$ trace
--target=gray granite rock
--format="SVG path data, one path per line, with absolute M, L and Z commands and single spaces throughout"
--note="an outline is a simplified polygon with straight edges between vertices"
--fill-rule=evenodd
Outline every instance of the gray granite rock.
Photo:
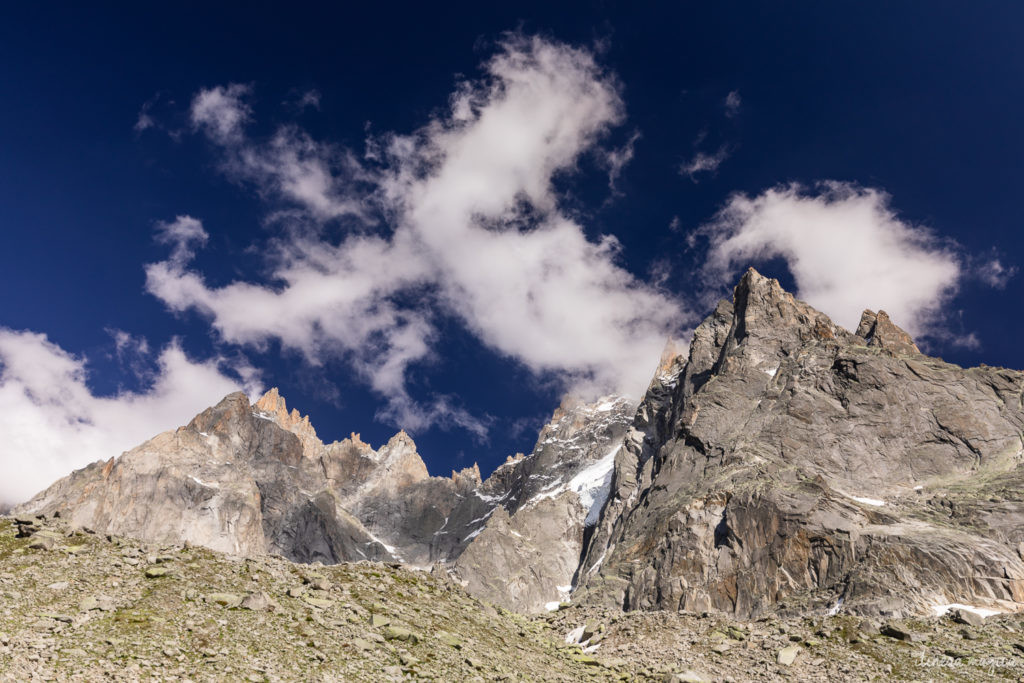
M 992 367 L 964 369 L 921 354 L 908 335 L 881 313 L 866 312 L 856 336 L 752 270 L 741 279 L 732 302 L 725 301 L 697 328 L 687 357 L 666 358 L 641 405 L 616 463 L 612 497 L 586 550 L 581 570 L 589 598 L 630 609 L 711 610 L 749 617 L 772 611 L 799 613 L 831 610 L 895 616 L 928 613 L 932 606 L 957 603 L 1011 606 L 1024 598 L 1024 567 L 1016 550 L 1024 533 L 1023 373 Z

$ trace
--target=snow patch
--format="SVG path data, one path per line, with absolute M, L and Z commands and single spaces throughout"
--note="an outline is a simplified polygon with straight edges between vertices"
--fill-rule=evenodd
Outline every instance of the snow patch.
M 865 497 L 855 496 L 842 491 L 838 491 L 839 493 L 859 503 L 878 507 L 885 506 L 887 503 L 883 500 Z
M 590 576 L 597 572 L 600 568 L 606 556 L 607 550 L 605 550 L 588 571 L 588 576 Z
M 565 639 L 565 643 L 572 644 L 579 643 L 584 631 L 585 626 L 579 626 L 566 634 Z
M 776 374 L 779 368 L 777 365 L 775 368 L 769 369 L 764 370 L 765 374 L 766 374 L 770 377 L 774 377 Z
M 971 612 L 985 618 L 999 614 L 1004 613 L 1005 610 L 986 608 L 958 603 L 952 603 L 948 604 L 936 605 L 931 608 L 935 616 L 940 617 L 944 615 L 949 611 L 953 609 L 958 609 Z
M 500 496 L 492 496 L 480 493 L 480 492 L 475 490 L 474 492 L 476 496 L 485 502 L 498 502 L 502 501 L 506 498 L 511 494 L 511 490 L 507 491 L 504 495 Z
M 367 534 L 372 540 L 364 544 L 368 545 L 375 542 L 381 545 L 388 553 L 401 562 L 406 562 L 396 551 L 396 548 L 388 544 L 367 530 Z
M 597 523 L 602 509 L 610 493 L 615 457 L 621 447 L 620 443 L 609 453 L 579 472 L 565 484 L 561 486 L 561 479 L 557 480 L 543 489 L 529 501 L 527 505 L 533 505 L 547 498 L 553 498 L 567 491 L 574 491 L 578 496 L 581 503 L 588 511 L 584 524 L 589 527 Z
M 545 609 L 548 611 L 557 611 L 561 603 L 558 601 L 552 601 L 545 604 Z
M 842 597 L 840 597 L 834 606 L 828 610 L 828 616 L 837 616 L 842 606 L 844 601 Z
M 463 543 L 469 541 L 479 535 L 487 527 L 482 526 L 472 532 L 463 539 Z
M 213 488 L 215 489 L 219 488 L 219 484 L 214 482 L 204 482 L 198 478 L 194 476 L 190 475 L 190 479 L 191 479 L 195 482 L 201 486 L 209 488 Z
M 568 488 L 574 491 L 579 495 L 581 503 L 588 509 L 585 526 L 592 526 L 597 523 L 602 509 L 610 492 L 615 457 L 621 447 L 621 443 L 602 458 L 576 475 L 568 484 Z

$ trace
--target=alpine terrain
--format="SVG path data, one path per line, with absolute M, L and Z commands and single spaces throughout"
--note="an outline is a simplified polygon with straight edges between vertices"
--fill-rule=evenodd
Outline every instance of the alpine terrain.
M 445 477 L 431 476 L 405 431 L 376 449 L 356 435 L 327 445 L 275 389 L 253 403 L 242 393 L 231 394 L 187 423 L 112 459 L 73 472 L 13 511 L 0 554 L 8 606 L 0 627 L 13 631 L 31 617 L 50 640 L 89 626 L 93 608 L 36 616 L 46 594 L 29 558 L 64 553 L 54 568 L 74 590 L 116 592 L 115 580 L 135 596 L 105 603 L 123 626 L 164 580 L 161 601 L 193 617 L 151 626 L 173 642 L 175 676 L 217 678 L 225 669 L 196 667 L 183 635 L 247 628 L 237 615 L 246 605 L 309 643 L 317 675 L 501 679 L 651 678 L 681 680 L 775 678 L 800 668 L 799 678 L 1002 676 L 1024 668 L 1024 639 L 1018 614 L 1024 603 L 1024 372 L 984 366 L 965 369 L 925 355 L 885 312 L 865 311 L 856 331 L 844 329 L 752 269 L 696 330 L 687 349 L 671 341 L 641 402 L 611 395 L 592 403 L 567 398 L 541 431 L 532 454 L 516 454 L 482 481 L 476 465 Z M 257 679 L 294 676 L 305 655 L 222 654 L 212 643 L 207 649 Z M 4 635 L 0 666 L 17 661 L 21 671 L 60 671 L 61 658 L 17 659 L 31 635 Z M 521 662 L 493 657 L 506 636 L 525 652 Z M 380 669 L 333 666 L 333 660 L 371 656 Z M 116 643 L 95 656 L 109 663 L 119 650 Z M 135 665 L 135 677 L 158 671 Z M 234 614 L 217 621 L 214 609 Z

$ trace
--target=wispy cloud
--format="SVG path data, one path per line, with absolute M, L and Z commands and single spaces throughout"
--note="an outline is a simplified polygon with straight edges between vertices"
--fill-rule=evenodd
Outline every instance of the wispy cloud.
M 738 90 L 732 90 L 726 97 L 723 104 L 726 116 L 730 118 L 737 116 L 741 107 L 742 101 L 740 94 Z
M 971 269 L 974 276 L 989 286 L 998 289 L 1004 289 L 1012 278 L 1017 274 L 1018 270 L 1016 266 L 1006 265 L 1000 257 L 994 255 L 987 258 L 973 260 Z
M 251 94 L 251 87 L 244 84 L 235 83 L 225 86 L 218 86 L 201 91 L 194 97 L 191 105 L 190 116 L 194 128 L 203 130 L 212 139 L 222 144 L 239 143 L 242 138 L 244 126 L 251 117 L 252 111 L 245 99 Z
M 386 400 L 382 416 L 411 429 L 444 422 L 481 433 L 487 426 L 442 395 L 424 402 L 413 400 L 408 384 L 408 368 L 431 360 L 441 340 L 436 318 L 453 315 L 494 351 L 517 360 L 540 377 L 554 376 L 578 391 L 622 390 L 635 394 L 643 389 L 666 336 L 689 319 L 682 303 L 618 266 L 619 243 L 612 235 L 589 241 L 581 225 L 561 211 L 554 176 L 574 171 L 580 155 L 595 151 L 610 129 L 624 121 L 624 108 L 616 81 L 586 51 L 542 39 L 511 34 L 483 67 L 483 78 L 457 83 L 446 110 L 412 133 L 380 135 L 371 140 L 365 163 L 351 152 L 316 142 L 295 126 L 282 129 L 268 141 L 250 139 L 245 132 L 248 89 L 229 86 L 202 91 L 193 102 L 193 120 L 224 151 L 225 171 L 253 184 L 262 196 L 297 207 L 314 227 L 273 243 L 272 270 L 265 282 L 238 282 L 215 288 L 176 255 L 147 267 L 147 288 L 174 310 L 199 310 L 227 342 L 259 345 L 273 339 L 304 354 L 313 364 L 342 356 Z M 315 225 L 343 213 L 358 215 L 361 228 L 335 245 L 320 238 Z M 631 145 L 608 157 L 615 172 L 630 158 Z
M 692 182 L 697 183 L 701 174 L 714 174 L 720 166 L 730 156 L 730 148 L 726 145 L 722 145 L 716 152 L 709 154 L 702 152 L 698 152 L 688 161 L 683 163 L 680 167 L 680 173 L 689 177 Z
M 309 108 L 319 110 L 322 96 L 320 91 L 314 88 L 303 91 L 290 103 L 294 108 L 300 111 Z

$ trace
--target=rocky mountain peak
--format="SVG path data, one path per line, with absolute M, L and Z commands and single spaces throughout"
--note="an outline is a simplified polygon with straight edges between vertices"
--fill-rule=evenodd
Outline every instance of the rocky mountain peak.
M 310 422 L 309 417 L 301 415 L 295 408 L 289 413 L 285 398 L 280 395 L 278 388 L 274 387 L 265 393 L 253 406 L 257 415 L 266 418 L 272 419 L 283 428 L 295 434 L 303 444 L 303 452 L 311 458 L 323 445 Z
M 892 322 L 885 311 L 880 310 L 877 314 L 870 310 L 864 310 L 855 334 L 864 339 L 870 346 L 884 349 L 893 353 L 902 354 L 919 354 L 920 351 L 909 334 Z
M 790 293 L 784 290 L 778 280 L 764 276 L 751 267 L 745 273 L 734 290 L 734 336 L 737 343 L 748 336 L 786 348 L 791 348 L 809 341 L 845 340 L 850 336 L 848 332 L 832 322 L 830 318 L 804 302 L 798 300 Z
M 478 463 L 475 463 L 471 466 L 458 471 L 453 470 L 451 476 L 452 481 L 463 488 L 468 487 L 477 487 L 482 483 L 482 479 Z
M 921 355 L 909 335 L 882 313 L 866 312 L 855 336 L 752 269 L 735 288 L 733 301 L 722 301 L 695 331 L 681 381 L 653 381 L 617 460 L 612 493 L 589 544 L 580 571 L 588 596 L 630 609 L 717 610 L 746 617 L 773 611 L 800 613 L 834 610 L 891 616 L 927 613 L 956 602 L 1006 612 L 1024 608 L 1024 494 L 1024 373 L 985 367 L 966 369 Z

